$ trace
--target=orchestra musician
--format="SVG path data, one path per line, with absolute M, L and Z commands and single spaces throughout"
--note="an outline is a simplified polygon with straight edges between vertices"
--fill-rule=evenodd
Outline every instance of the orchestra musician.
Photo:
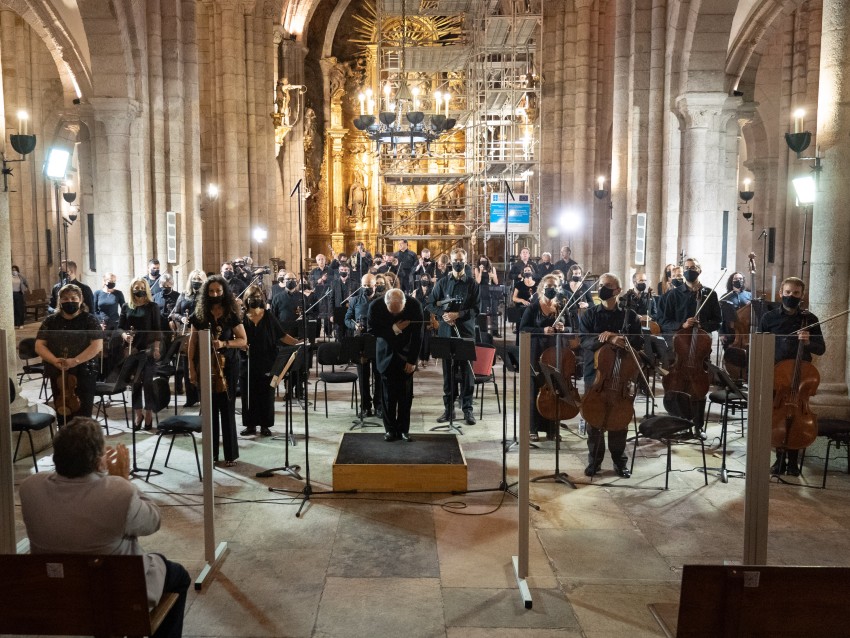
M 643 342 L 639 317 L 633 310 L 619 307 L 617 296 L 622 292 L 619 278 L 610 272 L 600 276 L 598 292 L 600 303 L 588 309 L 579 319 L 579 331 L 582 336 L 582 345 L 587 353 L 594 352 L 607 343 L 624 347 L 626 338 L 634 350 L 640 350 Z M 599 472 L 601 464 L 604 459 L 605 444 L 603 431 L 592 423 L 587 423 L 588 464 L 585 470 L 585 476 L 592 476 Z M 608 447 L 617 476 L 628 479 L 631 475 L 627 464 L 626 445 L 628 429 L 616 431 L 608 431 Z M 593 385 L 596 374 L 595 356 L 586 356 L 584 363 L 584 381 L 585 393 Z
M 298 291 L 298 281 L 296 275 L 291 272 L 285 272 L 282 283 L 284 291 L 274 296 L 271 301 L 271 310 L 277 319 L 287 332 L 292 333 L 294 324 L 298 321 L 304 309 L 304 300 L 300 291 Z
M 805 283 L 797 277 L 789 277 L 784 279 L 780 287 L 782 303 L 780 307 L 765 313 L 761 320 L 759 331 L 775 334 L 775 363 L 796 358 L 798 347 L 798 342 L 803 344 L 802 359 L 810 362 L 813 355 L 824 355 L 826 348 L 820 325 L 811 325 L 819 322 L 818 318 L 810 312 L 802 311 L 799 307 L 805 291 Z M 798 464 L 799 450 L 786 450 L 785 455 L 785 463 L 779 463 L 782 456 L 777 450 L 777 457 L 771 472 L 776 475 L 786 473 L 793 476 L 799 476 L 801 468 Z M 811 327 L 794 334 L 798 330 L 802 328 L 804 320 Z
M 69 389 L 68 377 L 72 374 L 76 381 L 74 392 L 79 402 L 79 408 L 62 415 L 57 408 L 57 422 L 60 427 L 75 416 L 91 417 L 98 369 L 97 358 L 101 353 L 103 341 L 103 332 L 97 320 L 83 302 L 83 292 L 74 284 L 66 284 L 60 288 L 57 295 L 58 303 L 57 312 L 47 316 L 41 325 L 36 336 L 35 351 L 43 360 L 46 374 L 50 380 L 55 403 L 65 392 L 59 392 L 64 380 L 65 389 Z
M 657 291 L 658 295 L 662 295 L 669 291 L 672 287 L 671 279 L 675 265 L 676 264 L 668 263 L 665 267 L 662 277 L 657 286 Z
M 190 330 L 189 317 L 194 312 L 201 287 L 206 278 L 206 274 L 203 270 L 194 269 L 188 275 L 185 289 L 178 299 L 170 318 L 172 323 L 176 326 L 176 331 L 183 335 L 188 335 Z M 189 349 L 186 341 L 186 347 L 181 349 L 175 381 L 175 392 L 179 392 L 185 386 L 186 398 L 185 407 L 192 407 L 199 402 L 198 388 L 189 381 L 188 373 L 189 369 L 186 353 Z
M 524 247 L 520 250 L 519 259 L 510 266 L 509 273 L 509 279 L 513 280 L 515 283 L 525 278 L 526 271 L 531 270 L 533 278 L 536 280 L 536 269 L 534 263 L 530 261 L 530 250 L 526 247 Z
M 373 259 L 371 253 L 366 250 L 365 244 L 361 241 L 356 244 L 355 249 L 352 253 L 350 263 L 350 268 L 351 276 L 354 281 L 359 281 L 363 275 L 367 274 L 372 264 Z M 345 263 L 343 254 L 341 254 L 339 265 Z
M 330 296 L 331 283 L 333 278 L 333 272 L 327 264 L 326 256 L 322 254 L 317 254 L 315 259 L 316 261 L 316 267 L 312 269 L 309 277 L 315 293 L 315 300 L 319 301 L 318 314 L 321 321 L 323 331 L 326 336 L 330 336 L 331 330 L 330 316 L 332 311 Z
M 540 259 L 536 266 L 536 275 L 538 279 L 553 272 L 555 268 L 552 262 L 552 255 L 548 252 L 542 252 Z
M 568 246 L 563 246 L 560 250 L 560 259 L 554 263 L 554 270 L 558 270 L 565 276 L 567 276 L 572 266 L 577 265 L 577 262 L 571 258 L 571 248 Z
M 742 272 L 735 272 L 728 277 L 726 284 L 726 292 L 721 299 L 721 306 L 723 317 L 723 321 L 720 328 L 721 340 L 724 348 L 730 345 L 735 340 L 735 330 L 734 325 L 736 318 L 736 311 L 746 305 L 752 303 L 752 293 L 745 289 L 745 278 Z
M 241 278 L 236 276 L 236 273 L 232 262 L 226 260 L 221 267 L 221 276 L 222 276 L 236 299 L 239 299 L 246 286 L 246 284 Z
M 438 337 L 475 338 L 475 320 L 480 302 L 478 286 L 467 269 L 467 254 L 464 249 L 454 248 L 451 252 L 451 275 L 438 280 L 431 293 L 427 310 L 439 319 Z M 471 368 L 468 362 L 456 362 L 454 378 L 460 385 L 461 406 L 466 424 L 473 425 L 477 422 L 474 417 L 472 400 L 474 387 L 474 381 Z M 445 412 L 436 420 L 440 423 L 449 421 L 454 411 L 454 404 L 456 389 L 451 387 L 451 362 L 447 359 L 443 359 L 443 397 Z
M 486 255 L 482 255 L 478 261 L 478 266 L 475 270 L 475 280 L 479 287 L 480 304 L 479 313 L 485 316 L 488 324 L 487 328 L 490 334 L 494 336 L 499 336 L 498 321 L 498 312 L 499 304 L 502 300 L 500 296 L 493 293 L 493 286 L 498 286 L 499 283 L 497 271 L 492 267 L 490 260 Z
M 564 296 L 566 304 L 570 307 L 569 313 L 568 324 L 574 332 L 577 331 L 579 314 L 595 304 L 594 303 L 591 291 L 592 287 L 590 283 L 586 281 L 582 281 L 584 277 L 582 267 L 576 264 L 570 267 L 568 273 L 565 273 L 565 279 L 562 285 L 562 293 Z
M 632 308 L 639 316 L 643 325 L 649 321 L 654 319 L 656 315 L 656 309 L 655 298 L 651 296 L 648 290 L 648 278 L 646 274 L 637 272 L 632 275 L 632 287 L 623 295 L 630 308 Z
M 561 308 L 557 301 L 559 282 L 558 277 L 550 274 L 543 276 L 537 288 L 537 294 L 531 304 L 524 309 L 519 328 L 520 332 L 525 332 L 537 335 L 553 335 L 565 332 L 564 318 L 557 319 Z M 530 428 L 530 441 L 538 442 L 540 432 L 546 434 L 547 438 L 554 439 L 558 434 L 559 424 L 543 417 L 534 405 Z M 555 339 L 550 337 L 537 337 L 531 339 L 531 360 L 536 365 L 543 351 L 555 344 Z M 535 375 L 533 379 L 535 397 L 543 386 L 542 375 Z M 569 347 L 565 339 L 559 344 L 565 348 Z
M 235 398 L 239 369 L 238 349 L 247 346 L 246 334 L 239 317 L 239 306 L 225 279 L 214 274 L 202 284 L 198 297 L 195 312 L 190 318 L 191 328 L 188 353 L 190 382 L 198 387 L 200 361 L 199 334 L 200 330 L 211 330 L 212 359 L 211 364 L 213 377 L 219 379 L 212 387 L 213 456 L 215 461 L 219 462 L 219 438 L 223 440 L 225 466 L 235 466 L 239 455 L 235 417 Z
M 332 283 L 331 304 L 333 309 L 333 313 L 331 319 L 334 325 L 334 337 L 338 342 L 345 335 L 346 329 L 344 320 L 346 312 L 349 306 L 349 299 L 353 292 L 357 291 L 359 279 L 355 280 L 350 276 L 350 270 L 348 264 L 344 262 L 340 262 L 337 276 Z
M 427 368 L 430 357 L 430 339 L 433 332 L 432 321 L 432 316 L 426 308 L 432 288 L 432 278 L 426 273 L 420 274 L 419 285 L 413 295 L 423 309 L 422 338 L 419 357 L 419 368 Z
M 133 353 L 148 352 L 140 382 L 132 387 L 132 406 L 135 412 L 133 430 L 140 430 L 144 419 L 144 429 L 148 431 L 152 430 L 153 409 L 157 402 L 154 394 L 153 381 L 157 363 L 160 358 L 160 344 L 161 340 L 160 309 L 153 301 L 147 278 L 141 277 L 133 280 L 130 285 L 130 298 L 127 304 L 122 308 L 118 326 L 122 338 Z M 158 288 L 162 290 L 162 276 Z
M 345 325 L 351 335 L 360 336 L 368 331 L 368 310 L 371 303 L 380 296 L 377 291 L 376 276 L 368 273 L 362 277 L 361 288 L 351 299 L 345 315 Z M 382 396 L 381 379 L 376 366 L 376 361 L 365 359 L 357 362 L 357 367 L 360 398 L 360 416 L 364 418 L 373 415 L 373 403 L 375 408 L 375 413 L 380 419 L 382 416 L 382 405 L 380 397 Z M 374 401 L 371 390 L 370 379 L 374 379 Z
M 413 298 L 408 298 L 402 290 L 395 288 L 387 291 L 382 300 L 371 303 L 368 307 L 368 331 L 376 337 L 376 366 L 381 375 L 383 418 L 386 442 L 400 439 L 411 443 L 410 428 L 410 413 L 413 396 L 413 375 L 419 354 L 423 315 L 421 305 Z
M 661 329 L 667 340 L 672 345 L 672 335 L 681 329 L 691 329 L 696 325 L 702 330 L 709 334 L 719 329 L 722 321 L 721 310 L 717 295 L 710 289 L 702 285 L 699 278 L 702 271 L 699 261 L 695 258 L 689 257 L 684 262 L 684 267 L 674 267 L 671 274 L 671 280 L 674 287 L 663 296 L 658 316 Z M 691 416 L 698 435 L 704 438 L 703 426 L 705 407 L 705 397 L 690 396 L 692 415 L 676 414 L 675 401 L 665 401 L 665 406 L 672 415 L 684 417 Z M 702 306 L 699 317 L 695 317 L 697 310 Z M 681 275 L 683 283 L 677 283 Z
M 412 291 L 413 287 L 411 284 L 411 277 L 415 268 L 418 264 L 418 260 L 416 254 L 408 248 L 408 243 L 406 239 L 399 240 L 399 249 L 395 255 L 398 262 L 398 275 L 400 287 L 404 292 Z

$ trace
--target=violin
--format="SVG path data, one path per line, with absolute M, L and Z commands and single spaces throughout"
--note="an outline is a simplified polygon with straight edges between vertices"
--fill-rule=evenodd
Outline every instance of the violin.
M 636 380 L 641 371 L 640 365 L 632 353 L 627 351 L 628 346 L 622 346 L 606 343 L 595 352 L 597 373 L 592 386 L 586 391 L 581 404 L 581 414 L 585 420 L 603 431 L 626 431 L 634 415 L 633 403 L 637 392 Z
M 795 359 L 782 360 L 774 366 L 774 398 L 772 416 L 772 433 L 771 442 L 773 447 L 788 450 L 797 450 L 806 448 L 814 442 L 818 433 L 817 416 L 809 409 L 809 397 L 815 395 L 820 381 L 819 372 L 813 364 L 803 359 L 804 347 L 803 341 L 798 339 L 798 346 Z M 808 311 L 802 311 L 803 317 L 802 331 L 807 328 Z
M 218 393 L 228 393 L 228 385 L 225 377 L 224 370 L 226 363 L 226 359 L 224 354 L 212 348 L 211 354 L 214 361 L 211 367 L 211 377 L 213 392 Z M 216 327 L 216 340 L 219 340 L 222 332 L 221 327 Z
M 54 392 L 54 408 L 56 413 L 64 417 L 74 414 L 81 408 L 81 402 L 76 392 L 77 386 L 77 376 L 61 369 L 60 382 L 57 386 Z M 63 358 L 67 360 L 67 351 Z
M 559 398 L 546 383 L 538 392 L 535 403 L 538 412 L 545 419 L 557 422 L 562 420 L 574 418 L 579 412 L 580 398 L 578 391 L 573 385 L 571 379 L 571 371 L 576 370 L 576 356 L 568 346 L 555 345 L 546 349 L 539 358 L 538 362 L 557 369 L 567 382 L 569 397 Z

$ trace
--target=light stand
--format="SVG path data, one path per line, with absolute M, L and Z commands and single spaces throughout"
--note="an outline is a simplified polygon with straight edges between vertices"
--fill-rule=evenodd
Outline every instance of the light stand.
M 803 176 L 792 180 L 795 189 L 797 200 L 797 205 L 803 207 L 804 214 L 801 274 L 800 278 L 804 280 L 805 269 L 807 264 L 806 255 L 807 232 L 808 226 L 808 216 L 809 210 L 816 200 L 817 183 L 813 176 Z

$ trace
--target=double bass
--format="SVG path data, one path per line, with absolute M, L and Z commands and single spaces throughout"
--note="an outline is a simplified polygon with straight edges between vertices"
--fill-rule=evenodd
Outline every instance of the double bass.
M 809 447 L 816 440 L 818 429 L 816 415 L 809 409 L 809 398 L 815 395 L 820 381 L 819 372 L 813 364 L 803 359 L 804 347 L 803 341 L 798 339 L 796 358 L 781 361 L 774 366 L 774 396 L 772 416 L 772 430 L 771 443 L 773 447 L 786 450 L 797 450 Z M 801 311 L 803 315 L 803 323 L 800 330 L 806 330 L 808 311 Z
M 557 369 L 564 379 L 568 388 L 569 396 L 565 398 L 559 398 L 549 386 L 545 383 L 538 392 L 535 403 L 538 412 L 545 419 L 556 422 L 573 418 L 579 413 L 580 397 L 571 380 L 571 371 L 576 370 L 576 357 L 570 347 L 557 345 L 548 348 L 542 353 L 538 360 L 541 370 L 543 365 Z

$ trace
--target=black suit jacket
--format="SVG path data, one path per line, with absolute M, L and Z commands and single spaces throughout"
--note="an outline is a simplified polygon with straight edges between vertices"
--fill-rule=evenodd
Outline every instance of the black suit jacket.
M 416 364 L 419 354 L 422 336 L 422 326 L 423 316 L 422 307 L 416 299 L 407 296 L 405 307 L 400 315 L 392 315 L 382 299 L 377 300 L 369 305 L 368 316 L 368 332 L 377 338 L 376 347 L 376 366 L 379 372 L 383 374 L 393 367 L 400 369 L 407 363 Z M 393 324 L 403 320 L 408 320 L 412 322 L 397 336 L 393 330 Z

